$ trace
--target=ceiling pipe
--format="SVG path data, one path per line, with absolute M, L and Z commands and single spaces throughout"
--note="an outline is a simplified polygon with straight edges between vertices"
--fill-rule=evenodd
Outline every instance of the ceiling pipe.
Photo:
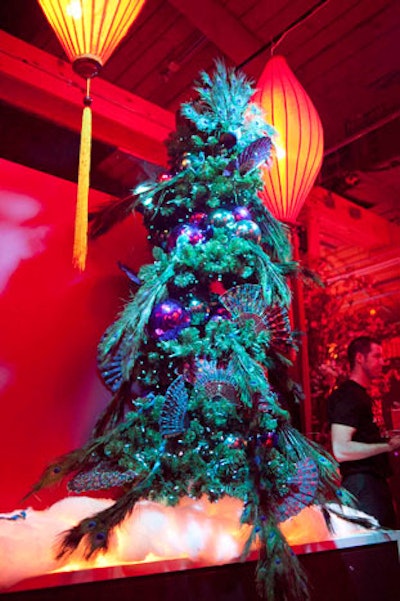
M 385 269 L 389 269 L 395 266 L 400 265 L 400 257 L 396 257 L 396 258 L 378 263 L 374 263 L 366 267 L 353 270 L 354 271 L 344 272 L 334 277 L 327 279 L 327 284 L 330 285 L 342 279 L 346 279 L 350 277 L 361 277 L 377 271 L 381 271 Z
M 326 158 L 332 154 L 356 141 L 362 138 L 372 132 L 382 127 L 400 117 L 400 108 L 387 116 L 381 119 L 351 136 L 346 138 L 339 143 L 325 151 L 323 156 Z
M 391 296 L 398 294 L 398 290 L 394 290 L 383 293 L 372 296 L 367 296 L 364 298 L 345 303 L 342 308 L 353 307 L 356 305 L 368 304 L 379 299 L 385 298 Z M 390 312 L 389 308 L 382 305 L 381 309 L 385 310 L 386 312 Z

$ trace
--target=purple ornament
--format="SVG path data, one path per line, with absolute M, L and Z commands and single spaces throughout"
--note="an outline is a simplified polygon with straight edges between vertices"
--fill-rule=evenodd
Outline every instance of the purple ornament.
M 205 234 L 197 225 L 189 223 L 190 224 L 185 224 L 179 225 L 173 228 L 168 237 L 167 242 L 167 249 L 171 251 L 178 245 L 190 243 L 190 244 L 195 245 L 201 243 L 205 240 Z
M 181 304 L 174 300 L 170 299 L 165 299 L 165 300 L 155 305 L 150 316 L 148 327 L 149 334 L 152 338 L 160 340 L 168 340 L 176 338 L 181 330 L 191 325 L 191 315 Z
M 233 209 L 233 214 L 235 218 L 236 221 L 248 220 L 252 220 L 251 214 L 249 210 L 246 206 L 238 206 Z

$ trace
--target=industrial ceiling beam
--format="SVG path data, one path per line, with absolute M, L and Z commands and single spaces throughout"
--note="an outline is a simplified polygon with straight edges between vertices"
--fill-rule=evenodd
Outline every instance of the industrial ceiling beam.
M 306 223 L 310 216 L 313 218 L 314 243 L 318 241 L 327 241 L 332 248 L 355 247 L 366 249 L 400 248 L 400 226 L 387 220 L 370 210 L 363 208 L 331 191 L 326 190 L 319 186 L 315 186 L 308 197 L 305 214 Z
M 84 80 L 74 73 L 70 64 L 0 30 L 0 99 L 23 110 L 34 114 L 75 131 L 80 131 L 85 84 Z M 94 80 L 92 85 L 93 107 L 93 137 L 98 140 L 117 147 L 132 155 L 158 165 L 166 165 L 167 157 L 164 141 L 175 128 L 174 114 L 99 78 Z
M 258 51 L 264 42 L 259 39 L 242 24 L 230 11 L 214 0 L 203 0 L 199 3 L 185 0 L 169 0 L 170 4 L 182 14 L 236 65 L 241 64 Z M 266 59 L 265 55 L 254 58 L 244 69 L 249 76 L 257 77 L 265 65 Z

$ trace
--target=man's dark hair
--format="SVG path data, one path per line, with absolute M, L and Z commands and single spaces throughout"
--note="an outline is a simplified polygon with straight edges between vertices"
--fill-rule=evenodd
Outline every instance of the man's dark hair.
M 376 339 L 369 336 L 361 336 L 354 339 L 349 345 L 347 351 L 347 355 L 351 371 L 355 365 L 355 360 L 357 353 L 361 353 L 365 356 L 370 352 L 372 344 L 376 344 L 380 345 L 382 343 Z

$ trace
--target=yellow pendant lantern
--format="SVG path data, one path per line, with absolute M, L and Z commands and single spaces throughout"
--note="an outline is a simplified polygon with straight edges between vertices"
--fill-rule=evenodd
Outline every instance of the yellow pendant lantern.
M 88 199 L 90 180 L 92 125 L 90 86 L 91 79 L 96 76 L 125 35 L 142 8 L 145 0 L 37 0 L 72 64 L 75 71 L 86 80 L 86 93 L 83 112 L 79 160 L 78 183 L 73 259 L 74 265 L 83 272 L 85 268 L 87 251 L 88 213 Z
M 266 206 L 276 218 L 288 223 L 294 223 L 314 183 L 322 164 L 323 154 L 323 131 L 321 122 L 317 112 L 309 97 L 291 70 L 282 56 L 274 56 L 268 62 L 257 84 L 257 89 L 252 100 L 260 105 L 265 113 L 267 122 L 271 124 L 277 132 L 276 149 L 276 156 L 270 167 L 263 169 L 264 188 L 259 194 Z

